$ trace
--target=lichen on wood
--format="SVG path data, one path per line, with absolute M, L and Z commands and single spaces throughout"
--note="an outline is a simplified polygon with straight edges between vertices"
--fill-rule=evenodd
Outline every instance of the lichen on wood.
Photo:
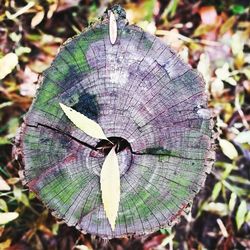
M 20 172 L 24 184 L 34 191 L 54 215 L 62 219 L 70 226 L 74 226 L 82 231 L 108 238 L 130 235 L 141 235 L 172 224 L 188 206 L 202 186 L 212 166 L 214 155 L 212 151 L 212 121 L 207 105 L 207 99 L 203 80 L 199 74 L 177 56 L 175 52 L 156 37 L 133 25 L 128 25 L 123 9 L 116 6 L 112 9 L 117 23 L 117 37 L 114 44 L 110 43 L 108 11 L 102 19 L 77 36 L 65 43 L 49 69 L 44 72 L 38 92 L 29 111 L 25 117 L 20 136 L 16 144 L 19 153 L 18 157 L 22 162 L 23 168 Z M 89 136 L 72 124 L 62 110 L 59 103 L 69 106 L 99 124 L 108 138 L 113 142 L 121 145 L 117 152 L 121 176 L 121 196 L 115 230 L 112 231 L 104 211 L 101 199 L 100 180 L 100 173 L 105 157 L 113 145 L 103 143 L 99 140 Z

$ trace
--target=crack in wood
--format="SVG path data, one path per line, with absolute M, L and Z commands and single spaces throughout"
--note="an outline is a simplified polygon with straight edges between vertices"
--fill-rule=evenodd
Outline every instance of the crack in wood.
M 38 128 L 38 126 L 44 127 L 51 130 L 58 132 L 60 134 L 64 135 L 81 144 L 91 149 L 96 151 L 97 149 L 94 147 L 84 142 L 83 142 L 75 137 L 64 132 L 60 130 L 55 128 L 48 125 L 43 124 L 39 123 L 37 123 L 37 126 L 28 124 L 26 124 L 26 126 L 36 128 Z
M 51 130 L 58 132 L 58 133 L 66 136 L 79 143 L 80 144 L 85 146 L 95 151 L 99 151 L 99 149 L 80 140 L 75 137 L 64 132 L 59 129 L 57 129 L 48 125 L 43 124 L 39 123 L 37 123 L 37 125 L 26 124 L 27 128 L 28 127 L 38 128 L 39 126 L 44 127 Z M 133 151 L 131 147 L 131 153 L 135 155 L 144 155 L 161 156 L 167 156 L 179 158 L 183 159 L 200 160 L 204 160 L 202 159 L 184 157 L 182 156 L 169 153 L 159 153 L 139 152 Z

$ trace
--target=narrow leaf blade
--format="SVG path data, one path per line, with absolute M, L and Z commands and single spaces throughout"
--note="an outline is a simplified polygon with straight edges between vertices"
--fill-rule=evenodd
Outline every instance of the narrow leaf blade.
M 0 59 L 0 80 L 4 79 L 7 75 L 11 73 L 18 63 L 18 58 L 16 54 L 14 53 L 9 53 Z
M 117 24 L 115 16 L 113 12 L 111 10 L 109 18 L 109 35 L 111 44 L 114 45 L 116 41 L 117 37 Z
M 236 221 L 237 229 L 239 230 L 245 221 L 245 217 L 247 213 L 247 204 L 245 200 L 242 200 L 237 211 L 236 216 Z
M 20 215 L 16 212 L 8 212 L 2 213 L 1 211 L 0 216 L 0 225 L 3 225 L 9 223 L 9 222 L 14 220 Z
M 31 27 L 34 28 L 39 24 L 41 23 L 44 18 L 45 14 L 45 12 L 43 11 L 39 11 L 41 12 L 37 12 L 37 14 L 32 18 L 31 23 Z
M 104 207 L 105 212 L 110 224 L 113 231 L 114 231 L 115 227 L 115 223 L 117 216 L 119 207 L 120 195 L 120 175 L 119 170 L 118 159 L 115 151 L 115 147 L 114 146 L 107 156 L 103 164 L 100 177 L 100 181 L 102 194 L 102 199 Z
M 226 156 L 232 160 L 236 158 L 237 156 L 238 158 L 238 153 L 233 144 L 230 142 L 224 139 L 220 139 L 219 142 L 220 148 L 221 146 L 222 151 Z
M 10 187 L 5 180 L 0 176 L 0 191 L 8 191 L 12 189 Z
M 60 104 L 59 102 L 60 106 L 66 115 L 74 124 L 74 125 L 80 129 L 88 135 L 94 138 L 99 139 L 103 139 L 108 140 L 99 124 L 98 124 L 94 121 L 90 119 L 84 115 L 61 103 Z

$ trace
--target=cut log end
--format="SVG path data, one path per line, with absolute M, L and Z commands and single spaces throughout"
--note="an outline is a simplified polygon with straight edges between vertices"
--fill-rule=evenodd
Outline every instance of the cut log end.
M 49 69 L 44 72 L 40 88 L 26 117 L 16 144 L 15 154 L 22 163 L 22 182 L 29 187 L 57 217 L 62 218 L 69 226 L 74 226 L 81 231 L 106 238 L 121 237 L 131 235 L 142 235 L 173 224 L 191 202 L 202 186 L 214 160 L 213 145 L 213 124 L 208 108 L 204 82 L 200 75 L 181 60 L 172 49 L 167 46 L 159 39 L 135 26 L 125 25 L 126 21 L 124 11 L 120 8 L 113 9 L 117 24 L 117 38 L 113 37 L 111 43 L 108 17 L 71 40 L 63 46 Z M 106 157 L 112 147 L 119 144 L 117 152 L 120 175 L 120 203 L 115 225 L 108 221 L 102 202 L 100 183 L 100 171 Z M 61 107 L 60 102 L 100 125 L 109 141 L 91 137 L 76 126 L 67 116 Z

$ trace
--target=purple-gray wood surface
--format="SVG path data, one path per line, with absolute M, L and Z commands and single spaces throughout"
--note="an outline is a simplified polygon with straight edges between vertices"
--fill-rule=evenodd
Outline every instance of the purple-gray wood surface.
M 212 147 L 212 122 L 207 105 L 204 82 L 198 73 L 180 59 L 172 49 L 167 46 L 158 38 L 145 32 L 136 26 L 128 25 L 122 9 L 116 7 L 113 11 L 116 15 L 118 27 L 118 36 L 114 45 L 110 44 L 108 14 L 104 15 L 103 19 L 90 27 L 85 31 L 64 44 L 50 68 L 45 71 L 36 97 L 22 125 L 20 136 L 17 140 L 16 145 L 20 152 L 18 156 L 24 168 L 20 172 L 24 183 L 52 210 L 54 215 L 64 220 L 68 225 L 73 226 L 84 232 L 109 238 L 135 234 L 139 235 L 151 232 L 163 227 L 170 226 L 188 206 L 205 181 L 206 174 L 210 172 L 214 157 Z M 99 141 L 76 128 L 59 107 L 60 102 L 71 107 L 97 122 L 101 126 L 108 137 L 117 137 L 126 139 L 130 145 L 119 152 L 118 156 L 121 174 L 121 199 L 115 231 L 113 233 L 104 212 L 101 199 L 99 175 L 105 156 L 102 151 L 95 148 Z

